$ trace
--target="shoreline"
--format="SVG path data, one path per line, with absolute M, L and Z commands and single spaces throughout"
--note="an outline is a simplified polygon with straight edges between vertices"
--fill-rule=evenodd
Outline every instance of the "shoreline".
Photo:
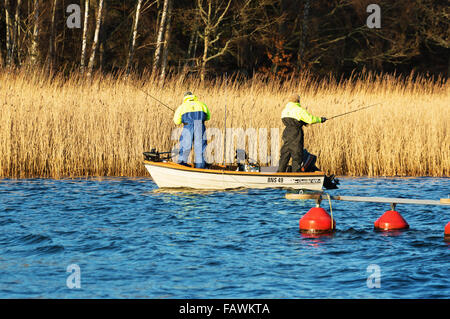
M 75 176 L 53 177 L 43 176 L 21 177 L 10 177 L 0 176 L 0 180 L 31 180 L 35 179 L 54 180 L 79 180 L 86 179 L 84 180 L 93 179 L 103 180 L 112 179 L 148 179 L 152 180 L 152 177 L 149 175 L 125 176 L 116 175 L 118 176 L 110 175 L 106 176 L 90 175 L 84 176 Z M 336 178 L 359 178 L 372 179 L 370 178 L 379 179 L 405 179 L 428 178 L 450 178 L 450 176 L 436 176 L 428 175 L 406 176 L 384 176 L 382 175 L 378 176 L 358 175 L 360 176 L 352 175 L 335 175 Z

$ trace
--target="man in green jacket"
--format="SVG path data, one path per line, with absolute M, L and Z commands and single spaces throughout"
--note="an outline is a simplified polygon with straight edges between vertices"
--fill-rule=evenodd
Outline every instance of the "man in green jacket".
M 289 99 L 289 101 L 283 110 L 281 115 L 282 121 L 286 127 L 285 128 L 282 135 L 283 145 L 280 152 L 280 156 L 278 172 L 285 172 L 290 159 L 292 156 L 292 172 L 300 172 L 302 167 L 303 158 L 304 136 L 302 127 L 307 124 L 322 123 L 326 121 L 326 117 L 318 117 L 310 114 L 310 113 L 300 106 L 300 95 L 294 94 Z

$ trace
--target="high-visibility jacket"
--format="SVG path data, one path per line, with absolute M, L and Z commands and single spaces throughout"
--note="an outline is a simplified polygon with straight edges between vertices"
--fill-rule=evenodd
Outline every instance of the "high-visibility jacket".
M 289 102 L 282 111 L 281 118 L 292 118 L 298 121 L 306 123 L 306 124 L 321 123 L 321 118 L 310 114 L 310 113 L 303 108 L 301 107 L 300 103 L 290 102 Z
M 290 159 L 292 156 L 292 172 L 300 172 L 303 160 L 304 136 L 302 126 L 308 124 L 321 123 L 321 117 L 314 116 L 301 107 L 300 103 L 289 102 L 283 110 L 281 116 L 283 124 L 286 126 L 282 135 L 283 145 L 280 151 L 280 158 L 278 172 L 285 172 Z
M 173 120 L 175 124 L 182 124 L 180 123 L 188 124 L 192 124 L 194 120 L 208 121 L 210 118 L 210 112 L 206 104 L 198 100 L 198 98 L 194 95 L 188 95 L 183 99 L 183 103 L 176 109 Z

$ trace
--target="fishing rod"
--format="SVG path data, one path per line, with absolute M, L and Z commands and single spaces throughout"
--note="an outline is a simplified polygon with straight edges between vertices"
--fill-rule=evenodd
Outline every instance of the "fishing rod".
M 166 104 L 154 97 L 142 89 L 138 87 L 137 86 L 132 84 L 133 86 L 141 91 L 151 98 L 158 102 L 173 112 L 175 112 L 175 110 L 174 109 L 170 107 Z
M 368 106 L 362 107 L 362 108 L 351 111 L 341 114 L 328 118 L 327 117 L 327 121 L 332 119 L 346 115 L 352 113 L 365 109 L 372 107 L 379 104 L 383 104 L 381 103 L 375 103 L 377 104 L 373 104 Z
M 228 94 L 226 94 L 225 104 L 224 117 L 224 126 L 223 145 L 223 166 L 226 167 L 226 128 L 227 110 L 227 105 Z M 225 73 L 225 83 L 227 83 L 227 73 Z

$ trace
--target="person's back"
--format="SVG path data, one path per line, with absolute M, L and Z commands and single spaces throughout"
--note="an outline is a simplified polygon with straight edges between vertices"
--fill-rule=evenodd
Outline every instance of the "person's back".
M 209 120 L 210 116 L 210 112 L 205 103 L 199 101 L 197 97 L 190 92 L 186 92 L 184 97 L 183 102 L 177 109 L 174 115 L 174 120 L 175 124 L 180 124 L 182 123 L 186 125 L 193 125 L 195 120 L 205 121 Z
M 205 127 L 204 122 L 210 119 L 210 112 L 206 104 L 198 100 L 196 96 L 190 92 L 186 92 L 184 95 L 183 102 L 176 110 L 173 119 L 175 124 L 185 124 L 180 139 L 180 143 L 179 164 L 187 165 L 188 158 L 192 147 L 192 143 L 194 140 L 195 163 L 195 167 L 202 168 L 206 166 L 204 159 L 203 153 L 207 145 L 205 135 L 204 137 Z

